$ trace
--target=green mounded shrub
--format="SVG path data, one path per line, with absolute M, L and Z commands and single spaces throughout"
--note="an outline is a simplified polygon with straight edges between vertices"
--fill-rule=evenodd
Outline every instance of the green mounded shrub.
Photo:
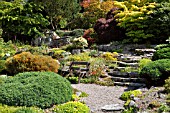
M 142 94 L 143 93 L 139 90 L 134 90 L 132 91 L 127 91 L 122 94 L 120 98 L 121 99 L 125 101 L 130 100 L 130 96 L 133 95 L 136 97 Z
M 56 108 L 54 108 L 54 111 L 57 113 L 89 113 L 90 111 L 90 110 L 87 105 L 84 104 L 80 102 L 74 101 L 75 102 L 71 101 L 69 102 L 67 102 L 67 103 L 56 106 Z
M 16 74 L 22 72 L 39 71 L 47 71 L 58 72 L 59 65 L 57 61 L 54 59 L 53 59 L 49 56 L 38 55 L 34 55 L 28 52 L 23 52 L 21 53 L 16 55 L 12 57 L 7 59 L 5 64 L 6 66 L 6 70 L 11 74 Z
M 155 60 L 153 61 L 160 59 L 170 59 L 170 47 L 165 47 L 167 48 L 162 48 L 157 50 L 154 54 L 152 58 L 152 60 Z
M 147 82 L 147 85 L 162 85 L 164 84 L 164 80 L 168 78 L 170 74 L 170 59 L 160 59 L 162 60 L 158 60 L 156 61 L 150 62 L 142 68 L 141 73 L 140 71 L 140 76 L 146 78 Z
M 0 103 L 1 103 L 12 106 L 12 105 L 17 106 L 28 106 L 26 107 L 32 106 L 36 106 L 42 108 L 47 108 L 52 106 L 55 104 L 59 104 L 64 103 L 71 100 L 72 92 L 72 88 L 69 81 L 57 74 L 52 72 L 27 72 L 23 73 L 20 73 L 13 77 L 9 78 L 3 83 L 1 84 L 0 91 Z
M 43 110 L 39 109 L 41 108 L 31 107 L 22 107 L 16 106 L 18 107 L 14 106 L 0 105 L 0 113 L 43 113 Z

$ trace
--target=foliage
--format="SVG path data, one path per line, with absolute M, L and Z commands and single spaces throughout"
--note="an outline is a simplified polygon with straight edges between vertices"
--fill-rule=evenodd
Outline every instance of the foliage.
M 12 43 L 11 41 L 5 42 L 4 41 L 1 37 L 0 40 L 0 59 L 2 60 L 6 60 L 6 58 L 7 58 L 14 55 L 16 52 L 17 47 L 13 44 Z
M 73 37 L 73 38 L 82 36 L 84 31 L 83 29 L 75 29 L 73 30 L 69 31 L 71 30 L 67 31 L 63 30 L 56 30 L 56 33 L 61 37 L 69 36 Z
M 144 58 L 140 60 L 139 63 L 139 72 L 140 72 L 142 68 L 150 62 L 153 60 L 150 59 Z
M 105 0 L 101 2 L 100 0 L 89 0 L 91 1 L 83 0 L 85 1 L 81 2 L 81 6 L 83 7 L 82 11 L 76 15 L 75 19 L 69 23 L 68 28 L 72 29 L 79 28 L 88 29 L 93 27 L 97 20 L 97 19 L 105 17 L 106 13 L 111 9 L 114 7 L 114 2 L 111 0 Z
M 90 75 L 96 77 L 100 77 L 103 73 L 106 68 L 105 66 L 106 60 L 102 58 L 98 57 L 100 58 L 97 57 L 96 58 L 92 58 L 89 60 L 90 64 Z
M 170 107 L 168 105 L 162 104 L 159 108 L 158 112 L 160 113 L 165 112 L 170 112 Z
M 156 4 L 156 8 L 153 10 L 153 14 L 148 17 L 148 20 L 150 21 L 146 21 L 146 22 L 148 26 L 148 27 L 145 32 L 148 34 L 152 34 L 153 35 L 153 39 L 150 39 L 153 41 L 158 43 L 163 42 L 163 44 L 170 35 L 169 30 L 170 32 L 170 27 L 169 29 L 170 23 L 170 1 L 168 0 L 164 0 L 162 1 L 161 2 Z
M 30 0 L 33 1 L 38 5 L 41 6 L 45 7 L 44 9 L 48 16 L 49 16 L 49 20 L 52 27 L 52 29 L 53 29 L 57 30 L 55 29 L 65 28 L 67 24 L 67 22 L 73 19 L 74 19 L 75 15 L 80 11 L 80 5 L 78 4 L 78 0 L 68 0 L 70 1 L 66 0 Z
M 165 90 L 168 92 L 166 93 L 170 93 L 170 76 L 169 78 L 165 80 L 165 86 L 164 84 Z
M 52 53 L 52 58 L 58 59 L 63 58 L 65 57 L 65 53 L 67 52 L 61 49 L 54 49 L 56 48 L 52 49 L 53 55 Z
M 170 44 L 158 44 L 157 46 L 156 44 L 156 47 L 153 48 L 157 50 L 164 48 L 170 47 Z
M 40 108 L 28 107 L 23 107 L 21 108 L 16 110 L 15 113 L 43 113 L 43 110 L 38 109 Z
M 43 112 L 40 108 L 30 107 L 17 107 L 4 105 L 0 105 L 0 113 L 43 113 Z
M 114 86 L 114 81 L 110 78 L 105 78 L 104 80 L 100 81 L 100 80 L 95 82 L 95 84 L 97 84 L 103 86 Z
M 69 83 L 76 84 L 78 83 L 78 77 L 67 77 L 67 80 L 71 82 Z
M 43 17 L 42 12 L 43 7 L 39 7 L 35 4 L 31 2 L 24 2 L 24 0 L 14 0 L 14 2 L 9 2 L 1 1 L 0 4 L 0 25 L 3 30 L 3 38 L 7 40 L 10 39 L 14 40 L 16 39 L 25 40 L 27 39 L 20 39 L 21 37 L 21 35 L 30 36 L 40 35 L 41 33 L 41 29 L 46 27 L 49 23 L 47 19 Z M 24 38 L 26 38 L 25 36 Z M 6 39 L 7 37 L 8 39 Z M 30 40 L 29 38 L 28 40 Z
M 140 73 L 141 76 L 145 78 L 146 78 L 147 82 L 148 80 L 148 85 L 162 85 L 164 84 L 164 80 L 168 78 L 170 74 L 170 59 L 160 59 L 162 60 L 158 60 L 151 62 L 150 62 L 143 67 Z
M 152 58 L 152 60 L 165 59 L 170 59 L 170 47 L 166 47 L 164 48 L 158 49 L 154 54 Z
M 0 73 L 6 69 L 5 64 L 6 61 L 4 60 L 0 60 Z
M 59 65 L 57 61 L 53 59 L 49 56 L 35 55 L 32 54 L 28 52 L 23 52 L 21 53 L 16 55 L 12 57 L 7 59 L 5 64 L 6 66 L 6 70 L 11 74 L 16 74 L 20 72 L 33 71 L 47 71 L 58 72 Z
M 91 57 L 90 57 L 88 53 L 81 53 L 79 54 L 71 55 L 66 58 L 67 61 L 89 61 Z
M 64 103 L 70 100 L 71 98 L 72 93 L 72 89 L 69 81 L 57 74 L 52 72 L 27 72 L 23 73 L 20 73 L 13 77 L 9 78 L 3 83 L 1 84 L 0 91 L 1 95 L 0 96 L 0 102 L 4 104 L 16 106 L 36 106 L 42 108 L 47 108 L 52 106 L 55 104 L 59 104 Z
M 82 78 L 80 82 L 85 84 L 89 84 L 96 83 L 96 81 L 99 79 L 95 76 L 91 76 L 87 78 Z
M 139 90 L 133 90 L 131 91 L 127 91 L 122 94 L 120 98 L 121 99 L 125 101 L 130 100 L 130 96 L 133 95 L 136 97 L 142 94 L 143 93 Z
M 77 101 L 73 102 L 71 101 L 69 102 L 68 102 L 64 104 L 59 105 L 54 108 L 54 111 L 58 113 L 89 113 L 90 111 L 90 109 L 88 108 L 89 107 L 84 104 L 80 102 L 75 102 Z
M 125 29 L 126 31 L 126 35 L 128 38 L 127 40 L 134 42 L 139 42 L 146 39 L 153 37 L 153 34 L 147 33 L 145 29 L 150 25 L 146 24 L 145 25 L 146 21 L 149 21 L 148 18 L 149 15 L 153 14 L 153 9 L 154 9 L 156 4 L 154 3 L 150 3 L 146 1 L 148 0 L 127 0 L 129 1 L 119 2 L 115 1 L 114 4 L 116 6 L 121 9 L 115 16 L 116 19 L 118 23 L 118 26 Z
M 107 61 L 117 61 L 117 58 L 115 58 L 119 55 L 118 54 L 117 52 L 110 53 L 112 52 L 106 52 L 100 55 L 102 58 L 103 58 Z
M 114 18 L 115 14 L 119 11 L 119 8 L 113 7 L 115 8 L 110 9 L 107 13 L 105 18 L 102 18 L 98 19 L 94 26 L 94 29 L 97 35 L 96 39 L 97 41 L 97 43 L 102 44 L 106 44 L 111 42 L 112 41 L 118 40 L 122 40 L 122 39 L 124 36 L 124 29 L 121 29 L 118 25 L 117 27 L 118 22 L 116 22 L 116 18 Z
M 78 37 L 80 38 L 74 38 L 72 44 L 74 48 L 78 48 L 83 49 L 84 47 L 88 47 L 88 44 L 86 39 L 82 37 Z
M 137 112 L 136 109 L 137 108 L 131 107 L 129 108 L 124 110 L 122 113 L 133 113 Z
M 75 93 L 74 95 L 73 93 L 71 101 L 79 101 L 80 100 L 79 95 L 78 97 Z

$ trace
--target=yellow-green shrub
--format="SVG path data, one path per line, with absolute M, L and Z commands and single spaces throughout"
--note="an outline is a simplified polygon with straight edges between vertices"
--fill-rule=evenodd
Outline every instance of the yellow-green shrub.
M 125 101 L 129 100 L 131 95 L 134 95 L 136 97 L 142 94 L 143 93 L 139 90 L 134 90 L 132 91 L 127 91 L 122 94 L 120 98 L 121 99 Z
M 29 52 L 23 52 L 21 53 L 16 55 L 10 58 L 8 58 L 5 64 L 6 66 L 6 70 L 11 74 L 16 74 L 20 72 L 37 71 L 47 71 L 58 72 L 59 65 L 57 61 L 48 56 L 36 55 L 34 55 Z
M 43 110 L 39 109 L 41 108 L 29 107 L 20 107 L 10 106 L 4 105 L 0 105 L 0 113 L 43 113 Z
M 119 55 L 118 54 L 117 52 L 110 53 L 112 52 L 106 52 L 102 54 L 101 53 L 101 57 L 109 61 L 117 61 L 117 58 L 115 58 Z
M 60 58 L 64 58 L 64 53 L 67 51 L 60 49 L 54 49 L 52 50 L 54 53 L 52 57 L 55 58 L 59 59 Z
M 64 104 L 59 105 L 54 108 L 54 111 L 57 113 L 89 113 L 90 111 L 90 110 L 87 105 L 84 104 L 80 102 L 74 101 L 75 102 L 71 101 L 69 102 L 68 102 Z
M 71 55 L 66 59 L 69 61 L 89 61 L 91 57 L 90 57 L 88 53 L 81 53 L 79 54 Z

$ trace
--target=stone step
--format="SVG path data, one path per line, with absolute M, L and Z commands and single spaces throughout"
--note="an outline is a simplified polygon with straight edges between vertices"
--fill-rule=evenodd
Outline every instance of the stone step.
M 136 83 L 122 82 L 114 82 L 115 87 L 116 85 L 119 86 L 123 86 L 136 87 L 145 87 L 147 85 L 143 83 Z
M 135 53 L 139 55 L 143 55 L 149 53 L 153 53 L 157 51 L 154 49 L 135 49 Z
M 125 72 L 115 71 L 111 71 L 113 72 L 108 72 L 108 75 L 115 77 L 119 77 L 128 78 L 139 78 L 140 77 L 138 73 L 139 72 Z
M 131 55 L 127 56 L 123 55 L 121 56 L 120 57 L 119 55 L 118 60 L 129 63 L 132 62 L 132 63 L 135 62 L 139 62 L 140 59 L 142 59 L 142 56 L 129 56 Z
M 138 67 L 115 67 L 114 71 L 115 70 L 116 71 L 127 72 L 136 70 L 137 72 Z
M 120 61 L 116 63 L 121 67 L 128 67 L 126 66 L 134 67 L 138 67 L 139 65 L 139 63 L 129 63 Z
M 116 82 L 127 82 L 140 83 L 144 83 L 146 80 L 143 78 L 130 78 L 116 77 L 111 77 L 112 80 Z

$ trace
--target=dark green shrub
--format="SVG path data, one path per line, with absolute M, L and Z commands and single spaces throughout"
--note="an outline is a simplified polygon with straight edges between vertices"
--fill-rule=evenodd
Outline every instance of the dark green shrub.
M 90 111 L 90 110 L 87 105 L 84 104 L 80 102 L 75 101 L 73 102 L 71 101 L 64 104 L 60 104 L 62 105 L 56 106 L 57 107 L 53 110 L 57 113 L 89 113 Z
M 41 108 L 46 108 L 50 107 L 55 104 L 59 104 L 64 103 L 70 100 L 72 95 L 72 89 L 69 81 L 59 75 L 52 72 L 27 72 L 23 73 L 20 73 L 13 77 L 9 78 L 3 83 L 1 84 L 0 91 L 0 103 L 7 104 L 5 105 L 29 106 L 37 106 Z
M 170 59 L 162 59 L 160 60 L 155 61 L 151 62 L 150 62 L 143 67 L 140 73 L 140 76 L 146 78 L 148 86 L 149 85 L 162 85 L 164 84 L 164 80 L 168 78 L 170 74 Z
M 127 91 L 122 94 L 120 98 L 121 99 L 125 101 L 129 100 L 131 95 L 134 95 L 136 97 L 142 94 L 143 93 L 139 90 L 134 90 L 132 91 Z
M 57 61 L 54 59 L 53 59 L 49 56 L 38 55 L 34 55 L 28 52 L 23 52 L 21 53 L 16 55 L 6 60 L 6 70 L 11 74 L 16 74 L 21 72 L 38 71 L 47 71 L 58 72 L 59 65 Z
M 152 60 L 165 59 L 170 59 L 170 47 L 165 47 L 167 48 L 162 48 L 157 50 L 154 54 L 152 58 Z

